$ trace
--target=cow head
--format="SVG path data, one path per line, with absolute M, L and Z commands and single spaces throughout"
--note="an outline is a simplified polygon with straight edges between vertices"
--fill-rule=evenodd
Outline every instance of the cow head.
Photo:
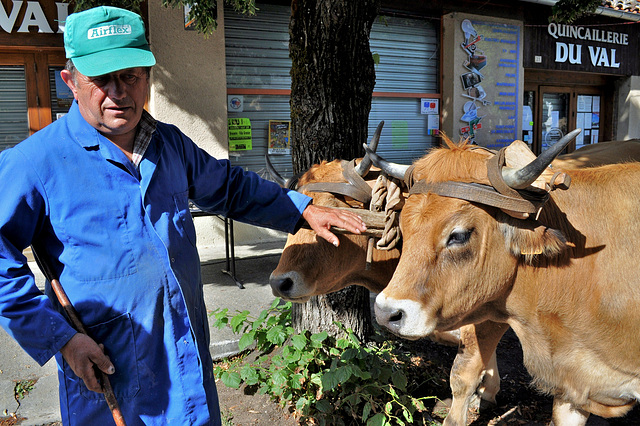
M 454 329 L 466 324 L 482 322 L 487 319 L 504 320 L 495 316 L 510 290 L 520 264 L 534 261 L 539 257 L 555 257 L 566 248 L 566 242 L 561 232 L 543 225 L 532 218 L 521 220 L 505 213 L 498 207 L 432 192 L 427 191 L 410 194 L 402 211 L 400 220 L 403 239 L 403 251 L 397 268 L 388 286 L 377 296 L 375 309 L 378 322 L 400 336 L 412 339 L 421 338 L 434 332 Z M 478 184 L 491 187 L 488 171 L 488 163 L 494 154 L 463 143 L 456 145 L 447 140 L 448 148 L 435 149 L 415 163 L 413 174 L 414 181 L 432 183 L 446 182 Z M 508 170 L 502 175 L 510 187 L 520 189 L 533 182 L 555 157 L 549 154 L 540 157 L 522 170 Z M 576 136 L 574 133 L 560 142 L 566 144 Z M 554 145 L 555 155 L 563 149 Z M 374 155 L 374 162 L 381 160 Z
M 388 251 L 374 250 L 370 269 L 365 269 L 368 237 L 363 235 L 338 235 L 341 243 L 336 247 L 320 238 L 311 230 L 301 229 L 294 235 L 289 235 L 277 268 L 270 275 L 270 285 L 275 296 L 296 302 L 305 302 L 312 296 L 326 294 L 340 290 L 350 285 L 362 285 L 375 292 L 381 291 L 391 278 L 399 257 L 399 252 L 396 248 Z M 313 192 L 306 190 L 316 184 L 336 183 L 348 185 L 344 175 L 345 162 L 335 160 L 313 166 L 297 180 L 297 187 L 312 198 L 315 205 L 334 207 L 369 208 L 368 204 L 353 198 L 348 195 L 326 192 Z M 370 157 L 366 156 L 355 165 L 355 172 L 364 178 L 371 187 L 378 176 L 377 172 L 370 172 L 372 164 Z M 381 122 L 368 147 L 375 151 L 379 140 L 383 122 Z M 280 185 L 291 185 L 286 180 L 279 178 Z

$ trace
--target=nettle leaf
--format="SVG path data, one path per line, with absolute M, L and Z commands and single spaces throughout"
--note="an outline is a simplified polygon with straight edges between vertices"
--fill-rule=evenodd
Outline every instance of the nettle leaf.
M 353 348 L 351 348 L 344 350 L 344 351 L 341 355 L 341 360 L 344 361 L 349 361 L 357 357 L 359 352 L 358 350 Z
M 239 333 L 239 331 L 242 326 L 250 313 L 247 309 L 239 314 L 231 318 L 230 325 L 234 333 Z
M 241 381 L 241 377 L 239 373 L 235 372 L 225 371 L 227 372 L 222 373 L 221 378 L 222 382 L 228 387 L 232 388 L 237 389 L 240 387 Z
M 338 381 L 338 383 L 344 383 L 346 382 L 352 377 L 353 373 L 353 368 L 348 365 L 338 367 L 335 374 Z
M 335 371 L 329 371 L 322 375 L 321 379 L 322 387 L 323 392 L 331 391 L 337 387 L 340 382 L 337 375 Z
M 300 374 L 297 373 L 290 376 L 289 383 L 292 389 L 301 389 L 304 381 L 304 377 Z
M 311 337 L 311 341 L 316 344 L 320 344 L 328 338 L 328 334 L 326 331 L 322 331 L 322 332 L 315 334 L 314 333 Z
M 304 335 L 296 334 L 291 337 L 291 343 L 293 347 L 300 351 L 301 351 L 306 347 L 308 340 Z
M 367 401 L 364 406 L 362 412 L 362 420 L 364 421 L 368 419 L 372 409 L 371 403 L 368 401 Z
M 246 333 L 242 335 L 240 339 L 238 344 L 239 348 L 241 351 L 247 348 L 254 343 L 255 339 L 255 331 L 251 331 L 253 332 Z
M 384 413 L 378 413 L 375 415 L 367 421 L 366 425 L 369 426 L 383 426 L 387 425 L 386 417 Z
M 284 331 L 282 326 L 273 326 L 267 333 L 267 340 L 275 345 L 282 345 L 285 341 L 287 337 L 286 333 Z
M 323 399 L 321 400 L 316 401 L 315 408 L 319 411 L 326 414 L 331 413 L 333 408 L 331 403 L 327 400 Z
M 408 381 L 407 377 L 401 372 L 400 371 L 396 371 L 392 374 L 391 378 L 393 383 L 398 389 L 402 391 L 406 391 L 406 388 Z
M 241 368 L 240 375 L 243 381 L 248 385 L 254 385 L 258 383 L 260 379 L 260 377 L 258 373 L 254 367 L 250 365 L 246 365 Z

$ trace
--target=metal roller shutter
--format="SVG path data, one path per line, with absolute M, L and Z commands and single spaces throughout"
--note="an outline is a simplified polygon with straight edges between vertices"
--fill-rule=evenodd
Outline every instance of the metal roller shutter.
M 0 151 L 13 146 L 25 139 L 29 136 L 28 110 L 26 86 L 26 79 L 24 66 L 0 66 Z
M 371 36 L 371 51 L 379 56 L 381 62 L 376 67 L 377 80 L 374 92 L 386 92 L 384 97 L 374 96 L 369 122 L 369 134 L 372 135 L 379 121 L 385 121 L 379 152 L 393 161 L 408 163 L 424 154 L 425 150 L 436 144 L 434 138 L 427 135 L 426 116 L 420 114 L 420 97 L 394 97 L 391 93 L 438 93 L 438 44 L 436 26 L 430 21 L 393 17 L 380 17 L 373 25 Z M 225 10 L 227 89 L 274 90 L 290 90 L 290 79 L 289 72 L 291 65 L 288 48 L 290 7 L 260 4 L 258 13 L 253 17 L 241 17 L 229 9 Z M 269 120 L 290 120 L 289 96 L 285 94 L 243 94 L 243 112 L 228 111 L 228 118 L 249 118 L 252 126 L 252 150 L 230 152 L 231 163 L 264 174 L 264 156 L 267 152 Z M 284 177 L 292 174 L 291 155 L 271 155 L 274 166 Z

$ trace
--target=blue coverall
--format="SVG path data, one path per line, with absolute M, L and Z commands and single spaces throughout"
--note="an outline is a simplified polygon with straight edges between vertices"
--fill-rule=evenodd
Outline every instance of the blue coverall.
M 59 366 L 61 410 L 64 424 L 79 425 L 113 423 L 102 394 L 90 392 L 57 352 L 75 333 L 63 316 L 47 282 L 47 297 L 38 290 L 22 250 L 33 244 L 51 263 L 75 308 L 97 341 L 104 344 L 117 372 L 110 379 L 128 424 L 220 424 L 220 415 L 209 350 L 209 330 L 203 294 L 194 226 L 187 202 L 192 199 L 201 209 L 253 224 L 293 232 L 310 198 L 285 189 L 208 155 L 173 125 L 159 123 L 138 170 L 114 144 L 109 142 L 83 119 L 75 101 L 69 113 L 13 148 L 0 154 L 0 324 L 41 366 L 55 355 Z

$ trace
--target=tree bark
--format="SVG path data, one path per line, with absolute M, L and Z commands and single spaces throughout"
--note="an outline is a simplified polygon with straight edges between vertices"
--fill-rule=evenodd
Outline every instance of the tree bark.
M 379 0 L 292 0 L 292 15 L 290 23 L 290 55 L 292 59 L 291 80 L 292 153 L 294 173 L 299 173 L 324 160 L 351 159 L 363 156 L 362 144 L 367 142 L 368 119 L 375 80 L 374 62 L 369 45 L 369 36 L 372 24 L 379 11 Z M 336 335 L 337 329 L 332 322 L 339 321 L 355 332 L 363 341 L 373 332 L 368 289 L 353 286 L 339 292 L 324 296 L 315 297 L 304 305 L 294 304 L 293 313 L 294 327 L 298 330 L 306 329 L 316 332 L 326 330 Z

